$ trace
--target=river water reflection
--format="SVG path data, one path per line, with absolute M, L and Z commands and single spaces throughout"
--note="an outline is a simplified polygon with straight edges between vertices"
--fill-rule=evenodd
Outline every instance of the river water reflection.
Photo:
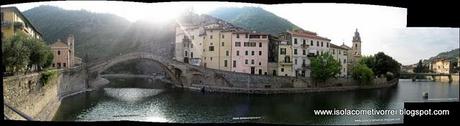
M 159 122 L 170 122 L 189 123 L 250 122 L 292 124 L 378 124 L 399 123 L 403 123 L 403 116 L 399 115 L 375 116 L 315 116 L 312 110 L 319 109 L 392 109 L 397 110 L 402 109 L 405 101 L 425 101 L 432 100 L 445 101 L 451 98 L 458 100 L 459 88 L 458 81 L 451 84 L 438 82 L 412 82 L 409 80 L 400 80 L 399 85 L 391 88 L 353 91 L 297 94 L 255 95 L 223 93 L 204 93 L 180 89 L 169 88 L 169 86 L 160 82 L 150 82 L 145 80 L 135 79 L 112 79 L 110 84 L 99 90 L 80 94 L 63 99 L 60 107 L 53 120 L 76 120 L 95 121 L 102 120 L 106 121 L 117 120 L 129 120 Z M 234 117 L 260 117 L 260 119 L 252 120 L 234 120 Z M 429 99 L 422 99 L 423 92 L 429 92 Z

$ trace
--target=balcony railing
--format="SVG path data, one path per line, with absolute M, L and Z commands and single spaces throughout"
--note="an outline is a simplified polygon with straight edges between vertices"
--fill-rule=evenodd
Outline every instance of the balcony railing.
M 280 64 L 285 65 L 292 65 L 292 62 L 290 61 L 283 61 L 281 62 L 280 63 Z
M 304 69 L 310 69 L 310 65 L 308 65 L 304 63 L 302 65 L 303 70 Z
M 310 46 L 307 44 L 301 44 L 302 48 L 308 48 Z
M 2 21 L 1 24 L 2 27 L 8 27 L 12 25 L 12 22 L 10 21 Z

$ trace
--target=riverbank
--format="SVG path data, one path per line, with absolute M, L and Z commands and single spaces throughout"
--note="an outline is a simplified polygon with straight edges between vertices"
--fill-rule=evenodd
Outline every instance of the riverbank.
M 363 86 L 359 85 L 337 86 L 320 87 L 306 88 L 247 88 L 227 87 L 213 86 L 205 85 L 201 85 L 193 84 L 192 86 L 186 87 L 182 87 L 195 91 L 202 91 L 204 87 L 204 92 L 218 92 L 235 93 L 256 94 L 279 94 L 300 93 L 325 92 L 330 92 L 347 91 L 363 89 L 370 89 L 385 88 L 394 86 L 398 84 L 398 79 L 394 79 L 390 81 L 388 81 L 385 83 L 380 83 Z
M 63 98 L 87 91 L 86 86 L 86 73 L 80 66 L 68 69 L 57 69 L 22 75 L 3 77 L 3 94 L 4 102 L 9 104 L 12 107 L 28 116 L 34 120 L 43 121 L 47 121 L 51 120 L 59 107 Z M 8 108 L 4 107 L 4 113 L 10 120 L 25 120 L 23 118 Z M 46 82 L 43 76 L 48 76 Z

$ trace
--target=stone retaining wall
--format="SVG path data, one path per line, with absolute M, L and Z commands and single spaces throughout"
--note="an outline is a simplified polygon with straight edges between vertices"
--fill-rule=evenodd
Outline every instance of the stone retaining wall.
M 35 73 L 26 75 L 22 75 L 7 77 L 3 77 L 3 93 L 4 101 L 16 109 L 26 114 L 31 117 L 35 120 L 47 121 L 51 120 L 56 112 L 60 105 L 60 100 L 67 95 L 85 90 L 85 80 L 86 78 L 83 70 L 78 68 L 73 68 L 66 70 L 52 70 L 56 72 L 54 76 L 49 79 L 48 83 L 43 84 L 40 80 L 42 73 Z M 17 120 L 24 120 L 24 119 L 5 106 L 4 107 L 4 112 L 10 119 Z

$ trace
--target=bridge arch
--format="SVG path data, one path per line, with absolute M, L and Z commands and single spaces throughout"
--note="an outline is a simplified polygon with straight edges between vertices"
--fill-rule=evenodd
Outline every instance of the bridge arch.
M 159 65 L 166 73 L 174 84 L 176 86 L 182 86 L 180 79 L 179 79 L 182 72 L 181 70 L 171 65 L 167 65 L 170 63 L 170 60 L 154 54 L 145 52 L 132 52 L 134 53 L 130 53 L 122 55 L 117 56 L 110 59 L 103 60 L 98 62 L 94 62 L 88 66 L 88 70 L 89 74 L 94 76 L 94 75 L 98 77 L 101 73 L 113 66 L 122 62 L 128 61 L 136 59 L 145 59 L 150 60 L 159 64 Z

